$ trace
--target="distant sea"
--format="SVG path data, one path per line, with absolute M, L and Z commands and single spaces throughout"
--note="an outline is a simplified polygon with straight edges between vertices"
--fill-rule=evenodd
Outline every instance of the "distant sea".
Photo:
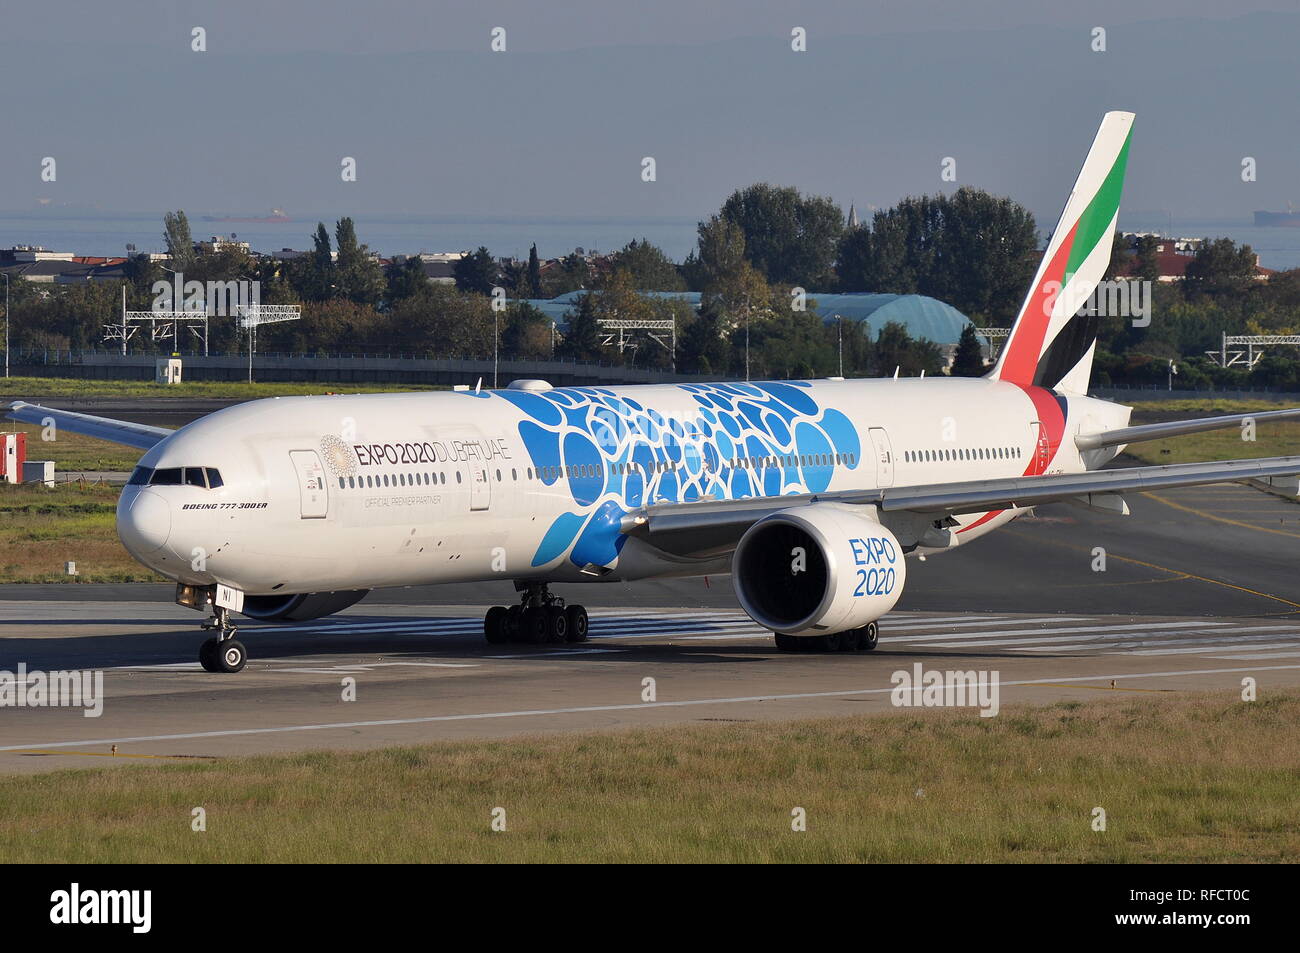
M 454 252 L 485 246 L 495 255 L 526 258 L 534 241 L 542 258 L 562 257 L 578 248 L 605 253 L 617 250 L 633 239 L 647 239 L 679 263 L 694 248 L 697 221 L 689 218 L 506 218 L 455 216 L 355 216 L 358 238 L 384 257 L 399 254 Z M 139 251 L 163 251 L 161 213 L 102 213 L 43 210 L 0 213 L 0 249 L 23 243 L 90 256 L 122 256 L 130 243 Z M 1255 228 L 1252 217 L 1239 220 L 1185 220 L 1137 215 L 1130 218 L 1121 217 L 1120 226 L 1124 231 L 1155 231 L 1171 237 L 1226 237 L 1253 247 L 1265 267 L 1281 270 L 1300 267 L 1300 228 Z M 287 248 L 307 250 L 317 222 L 323 220 L 332 232 L 336 216 L 290 215 L 294 220 L 288 223 L 204 222 L 198 214 L 191 218 L 191 231 L 196 240 L 219 235 L 247 240 L 255 251 L 269 252 Z

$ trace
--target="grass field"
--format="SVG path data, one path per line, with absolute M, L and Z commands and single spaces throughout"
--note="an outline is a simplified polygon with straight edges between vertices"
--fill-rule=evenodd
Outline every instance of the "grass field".
M 122 547 L 115 530 L 115 509 L 120 487 L 103 484 L 70 484 L 47 488 L 38 485 L 0 486 L 0 583 L 29 582 L 72 582 L 64 572 L 65 561 L 76 561 L 79 582 L 110 582 L 163 581 L 162 577 L 140 565 Z
M 21 399 L 35 402 L 40 398 L 58 397 L 71 398 L 129 398 L 133 397 L 249 399 L 265 397 L 328 393 L 372 393 L 446 389 L 429 385 L 291 382 L 193 381 L 172 385 L 136 380 L 101 380 L 66 378 L 13 377 L 6 379 L 0 378 L 0 398 L 6 400 Z
M 433 862 L 445 861 L 600 862 L 1272 862 L 1296 859 L 1300 846 L 1300 695 L 1268 693 L 1254 704 L 1219 696 L 1148 695 L 1039 707 L 1008 706 L 994 719 L 950 711 L 805 721 L 654 728 L 615 734 L 566 735 L 400 748 L 357 754 L 314 754 L 127 766 L 0 778 L 0 862 Z M 207 832 L 191 831 L 191 810 L 205 809 Z M 806 810 L 806 832 L 791 831 L 791 811 Z M 505 808 L 506 831 L 490 830 L 491 813 Z M 1091 829 L 1096 806 L 1106 810 L 1106 831 Z

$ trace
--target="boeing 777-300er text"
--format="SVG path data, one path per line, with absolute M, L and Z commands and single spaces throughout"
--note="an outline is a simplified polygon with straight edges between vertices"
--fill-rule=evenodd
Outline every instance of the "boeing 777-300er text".
M 777 648 L 874 649 L 878 620 L 896 604 L 907 580 L 907 557 L 935 554 L 979 538 L 1038 504 L 1066 499 L 1125 514 L 1124 492 L 1300 474 L 1300 456 L 1099 471 L 1131 442 L 1240 425 L 1247 415 L 1128 427 L 1131 407 L 1085 396 L 1096 338 L 1096 309 L 1080 308 L 1108 267 L 1132 128 L 1132 113 L 1106 114 L 995 368 L 983 378 L 821 380 L 553 388 L 543 381 L 516 381 L 504 390 L 272 398 L 232 406 L 173 431 L 16 402 L 10 416 L 145 449 L 119 500 L 116 527 L 132 556 L 177 583 L 177 602 L 211 614 L 199 658 L 207 671 L 238 672 L 247 660 L 230 615 L 294 622 L 339 612 L 376 588 L 501 579 L 513 581 L 519 602 L 486 610 L 487 641 L 580 642 L 587 638 L 587 612 L 550 593 L 549 584 L 730 573 L 739 603 L 756 622 L 774 632 Z M 1300 416 L 1299 409 L 1257 414 L 1254 419 Z

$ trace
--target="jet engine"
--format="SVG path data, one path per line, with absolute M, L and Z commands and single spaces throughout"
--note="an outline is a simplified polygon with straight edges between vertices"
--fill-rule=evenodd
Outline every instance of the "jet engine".
M 737 545 L 732 563 L 732 582 L 741 606 L 756 623 L 785 635 L 823 635 L 862 627 L 886 614 L 900 598 L 906 578 L 905 556 L 897 537 L 875 519 L 873 510 L 833 503 L 816 503 L 775 512 L 751 526 Z
M 255 619 L 280 622 L 312 620 L 338 612 L 355 604 L 367 595 L 370 590 L 345 591 L 275 595 L 249 595 L 245 597 L 241 614 Z

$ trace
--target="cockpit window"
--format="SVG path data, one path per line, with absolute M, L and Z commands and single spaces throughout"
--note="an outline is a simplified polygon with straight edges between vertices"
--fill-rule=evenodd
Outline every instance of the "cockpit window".
M 154 469 L 142 467 L 137 467 L 128 481 L 130 485 L 173 486 L 186 485 L 203 489 L 215 489 L 224 485 L 219 471 L 215 468 L 209 467 L 160 468 Z

